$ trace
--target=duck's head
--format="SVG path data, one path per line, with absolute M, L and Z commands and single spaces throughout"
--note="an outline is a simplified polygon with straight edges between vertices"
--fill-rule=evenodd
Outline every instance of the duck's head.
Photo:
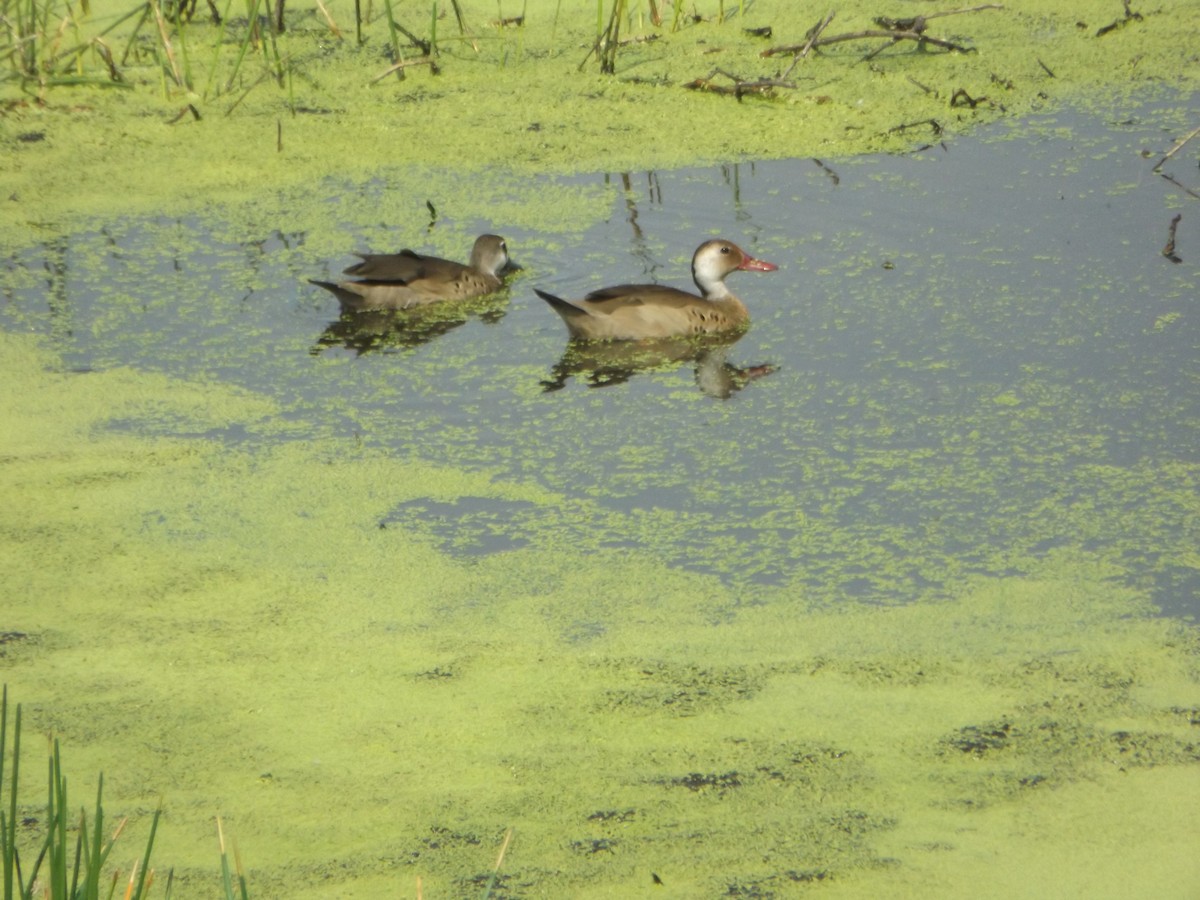
M 752 257 L 735 244 L 722 238 L 705 242 L 697 249 L 693 257 L 692 268 L 694 281 L 707 299 L 718 299 L 729 294 L 724 284 L 725 278 L 734 271 L 743 270 L 768 272 L 778 270 L 777 265 Z
M 471 256 L 471 265 L 475 270 L 486 272 L 500 279 L 506 272 L 521 270 L 509 257 L 507 244 L 504 238 L 493 234 L 485 234 L 476 239 Z

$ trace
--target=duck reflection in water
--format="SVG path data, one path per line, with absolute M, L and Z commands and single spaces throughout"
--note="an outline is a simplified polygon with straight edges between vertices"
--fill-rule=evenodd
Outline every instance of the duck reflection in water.
M 343 347 L 361 356 L 368 353 L 410 350 L 425 344 L 461 326 L 474 317 L 487 324 L 496 324 L 504 318 L 508 310 L 509 293 L 506 289 L 486 296 L 456 301 L 450 301 L 404 310 L 379 309 L 359 311 L 343 311 L 339 317 L 328 324 L 309 352 L 314 356 L 332 348 Z
M 775 372 L 775 366 L 768 364 L 740 367 L 727 362 L 729 350 L 740 339 L 741 333 L 729 336 L 704 336 L 650 339 L 639 341 L 596 341 L 570 340 L 559 362 L 553 367 L 550 378 L 541 382 L 544 392 L 552 392 L 564 388 L 571 377 L 578 377 L 592 387 L 602 387 L 624 383 L 638 373 L 669 370 L 689 363 L 694 364 L 695 384 L 704 394 L 726 400 L 750 382 Z

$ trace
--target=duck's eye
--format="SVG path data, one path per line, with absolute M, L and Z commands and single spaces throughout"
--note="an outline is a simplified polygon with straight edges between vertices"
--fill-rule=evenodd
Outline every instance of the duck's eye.
M 725 245 L 720 248 L 720 252 L 726 254 L 727 254 L 731 251 L 730 250 L 729 246 Z

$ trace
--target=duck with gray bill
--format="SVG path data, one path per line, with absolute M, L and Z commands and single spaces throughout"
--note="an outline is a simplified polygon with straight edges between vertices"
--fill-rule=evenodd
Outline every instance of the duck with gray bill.
M 362 261 L 344 270 L 344 274 L 353 276 L 357 279 L 335 282 L 313 280 L 309 282 L 332 292 L 345 310 L 391 309 L 404 310 L 445 301 L 462 300 L 492 293 L 502 286 L 504 273 L 520 268 L 509 259 L 506 241 L 498 235 L 485 234 L 476 239 L 468 264 L 420 254 L 406 248 L 395 254 L 359 255 Z

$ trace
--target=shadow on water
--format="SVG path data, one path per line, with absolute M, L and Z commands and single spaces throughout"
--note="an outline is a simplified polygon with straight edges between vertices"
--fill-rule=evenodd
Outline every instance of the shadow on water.
M 1119 125 L 1048 118 L 1009 138 L 1004 125 L 976 140 L 933 146 L 909 157 L 779 162 L 557 180 L 605 184 L 609 206 L 591 227 L 549 235 L 493 222 L 458 222 L 462 234 L 501 231 L 525 266 L 504 295 L 430 315 L 337 315 L 325 293 L 306 284 L 332 263 L 312 256 L 301 233 L 218 241 L 202 221 L 133 221 L 51 240 L 8 261 L 0 325 L 48 335 L 74 371 L 130 365 L 190 378 L 216 378 L 270 395 L 301 434 L 349 434 L 401 454 L 528 479 L 615 515 L 612 527 L 583 516 L 542 529 L 526 520 L 529 543 L 574 540 L 582 549 L 636 544 L 681 567 L 719 574 L 732 583 L 790 585 L 827 602 L 846 595 L 889 603 L 951 588 L 962 576 L 1020 571 L 1021 561 L 1069 545 L 1120 562 L 1130 582 L 1157 585 L 1156 600 L 1169 612 L 1197 612 L 1195 569 L 1186 563 L 1200 535 L 1181 498 L 1200 438 L 1195 385 L 1197 250 L 1184 216 L 1173 264 L 1160 253 L 1172 215 L 1195 195 L 1153 173 L 1147 157 L 1168 142 L 1149 112 Z M 613 282 L 656 281 L 689 288 L 688 259 L 698 240 L 720 235 L 782 265 L 770 280 L 746 279 L 735 288 L 751 310 L 752 329 L 733 346 L 567 346 L 561 324 L 531 292 L 534 286 L 572 297 Z M 657 523 L 631 538 L 629 519 Z M 347 233 L 346 251 L 373 249 Z

